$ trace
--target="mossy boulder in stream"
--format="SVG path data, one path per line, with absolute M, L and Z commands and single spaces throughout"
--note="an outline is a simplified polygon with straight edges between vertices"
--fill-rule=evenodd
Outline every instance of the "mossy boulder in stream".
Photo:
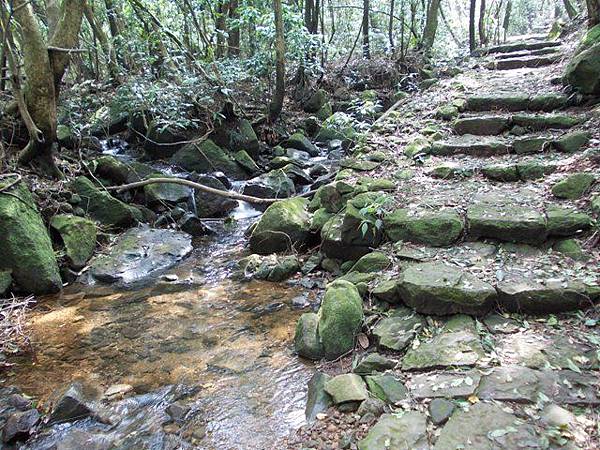
M 217 129 L 211 137 L 216 144 L 232 152 L 246 151 L 252 158 L 258 157 L 260 145 L 258 138 L 250 122 L 246 119 L 235 119 L 224 122 L 222 126 Z
M 110 155 L 104 155 L 97 158 L 92 162 L 91 166 L 94 173 L 101 178 L 109 180 L 116 184 L 123 184 L 127 182 L 129 173 L 131 169 L 127 164 Z
M 194 143 L 188 144 L 175 153 L 170 160 L 170 162 L 186 170 L 201 173 L 208 173 L 216 171 L 221 171 L 230 177 L 238 179 L 245 179 L 247 176 L 244 171 L 226 151 L 209 139 L 199 143 Z
M 323 122 L 322 126 L 315 139 L 319 142 L 326 142 L 334 140 L 351 141 L 356 138 L 357 133 L 354 127 L 354 119 L 345 113 L 337 112 Z
M 27 187 L 22 182 L 0 194 L 0 269 L 11 270 L 13 278 L 21 290 L 38 295 L 56 292 L 60 290 L 62 286 L 59 270 L 49 235 L 31 195 Z
M 309 238 L 311 218 L 307 210 L 309 200 L 299 197 L 294 198 L 276 202 L 269 206 L 254 228 L 250 237 L 250 247 L 253 252 L 260 254 L 267 254 L 286 251 L 305 246 Z
M 172 183 L 158 183 L 144 186 L 143 190 L 146 197 L 146 201 L 148 205 L 160 205 L 165 203 L 174 204 L 187 201 L 191 194 L 191 188 L 183 185 Z M 155 178 L 160 176 L 152 176 L 148 178 Z
M 319 311 L 318 335 L 323 346 L 324 356 L 328 359 L 335 359 L 353 348 L 355 338 L 361 327 L 363 318 L 362 300 L 356 287 L 350 282 L 339 280 L 332 283 L 328 286 Z
M 322 358 L 324 354 L 323 348 L 318 333 L 318 328 L 319 316 L 314 313 L 305 313 L 299 318 L 296 328 L 294 342 L 296 351 L 299 355 L 309 359 L 317 360 Z
M 96 238 L 97 232 L 96 225 L 91 220 L 71 215 L 55 215 L 50 222 L 51 227 L 58 233 L 65 247 L 67 258 L 71 267 L 76 270 L 82 269 L 93 254 L 96 246 Z
M 115 198 L 106 191 L 102 190 L 94 185 L 88 178 L 81 176 L 71 182 L 71 189 L 82 198 L 81 207 L 94 219 L 106 226 L 117 228 L 124 228 L 132 225 L 136 222 L 134 213 L 128 205 Z
M 299 132 L 292 135 L 285 141 L 281 144 L 285 148 L 290 148 L 307 152 L 310 156 L 314 157 L 319 155 L 319 149 L 315 145 L 311 143 L 309 139 L 301 133 Z

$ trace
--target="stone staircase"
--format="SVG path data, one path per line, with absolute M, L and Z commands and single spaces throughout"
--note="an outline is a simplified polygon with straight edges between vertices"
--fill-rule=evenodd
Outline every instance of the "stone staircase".
M 561 57 L 559 50 L 561 43 L 558 41 L 545 41 L 527 41 L 505 44 L 486 48 L 479 51 L 478 53 L 483 56 L 491 56 L 496 58 L 487 63 L 486 67 L 491 70 L 508 70 L 526 68 L 533 68 L 547 66 L 555 63 L 559 61 Z

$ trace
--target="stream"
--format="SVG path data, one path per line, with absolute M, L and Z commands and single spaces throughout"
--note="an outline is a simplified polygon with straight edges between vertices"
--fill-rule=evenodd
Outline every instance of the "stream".
M 307 293 L 300 280 L 283 283 L 243 280 L 236 271 L 236 262 L 246 255 L 244 231 L 260 213 L 250 205 L 241 202 L 230 216 L 235 221 L 211 220 L 205 222 L 215 233 L 193 240 L 194 249 L 191 255 L 163 275 L 135 286 L 76 283 L 69 286 L 59 295 L 41 299 L 28 318 L 34 353 L 14 360 L 13 370 L 0 386 L 15 386 L 36 399 L 42 408 L 50 408 L 61 391 L 76 380 L 95 392 L 92 418 L 48 427 L 22 449 L 81 449 L 82 445 L 94 449 L 187 448 L 210 449 L 275 449 L 279 440 L 303 424 L 307 381 L 312 376 L 313 368 L 293 354 L 293 340 L 295 325 L 304 305 L 318 303 L 315 292 Z M 106 400 L 107 393 L 124 391 L 123 399 Z M 170 409 L 174 403 L 180 409 L 175 418 Z M 105 153 L 120 154 L 122 149 L 109 149 Z

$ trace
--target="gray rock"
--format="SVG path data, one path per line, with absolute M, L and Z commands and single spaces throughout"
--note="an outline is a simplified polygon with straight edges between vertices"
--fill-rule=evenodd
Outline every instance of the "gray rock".
M 423 318 L 419 315 L 407 309 L 401 312 L 397 312 L 379 322 L 373 329 L 373 334 L 377 340 L 378 346 L 384 349 L 399 351 L 404 350 L 412 341 L 417 332 L 421 329 L 424 324 Z
M 484 350 L 479 339 L 478 335 L 470 331 L 466 331 L 448 332 L 443 332 L 423 343 L 417 349 L 410 349 L 403 358 L 402 365 L 402 370 L 424 370 L 442 367 L 457 366 L 474 366 L 485 354 Z
M 431 419 L 434 425 L 439 425 L 445 423 L 450 417 L 456 408 L 454 404 L 450 401 L 441 398 L 437 398 L 432 400 L 428 407 L 428 411 Z
M 546 240 L 547 232 L 546 219 L 544 215 L 535 210 L 516 205 L 504 206 L 499 206 L 484 203 L 469 207 L 467 211 L 468 237 L 474 240 L 481 238 L 491 238 L 510 242 L 538 244 Z
M 337 405 L 349 402 L 361 402 L 365 400 L 369 397 L 365 383 L 359 375 L 353 374 L 346 374 L 342 375 L 339 375 L 325 382 L 325 390 L 332 398 L 335 404 Z
M 357 412 L 359 416 L 363 417 L 368 414 L 372 415 L 372 417 L 378 417 L 382 415 L 385 411 L 386 407 L 386 403 L 378 398 L 370 398 L 362 402 Z
M 35 409 L 33 409 L 26 411 L 13 413 L 7 420 L 2 430 L 2 442 L 8 444 L 20 440 L 25 440 L 29 437 L 40 418 L 39 412 Z
M 474 394 L 479 386 L 481 379 L 480 372 L 473 370 L 458 372 L 426 373 L 414 375 L 411 379 L 409 385 L 411 396 L 416 399 L 433 398 L 465 398 Z
M 191 238 L 188 234 L 169 230 L 161 230 L 142 227 L 132 229 L 119 236 L 107 254 L 92 259 L 90 273 L 96 280 L 104 282 L 121 282 L 126 284 L 154 278 L 157 274 L 172 267 L 192 251 Z
M 50 423 L 61 423 L 80 420 L 90 416 L 94 414 L 94 408 L 93 403 L 97 398 L 98 393 L 89 387 L 85 386 L 78 382 L 74 382 L 60 395 L 50 415 Z
M 401 416 L 388 414 L 383 415 L 376 424 L 369 432 L 365 438 L 358 443 L 358 450 L 380 450 L 384 449 L 405 450 L 429 450 L 426 428 L 426 417 L 421 413 L 412 411 L 406 413 Z
M 484 324 L 485 324 L 492 334 L 509 334 L 517 332 L 519 329 L 519 324 L 514 319 L 506 318 L 498 314 L 490 314 L 483 319 Z
M 407 398 L 408 391 L 404 384 L 397 380 L 393 375 L 387 374 L 381 375 L 371 375 L 366 377 L 366 380 L 369 391 L 376 397 L 390 404 L 397 404 Z
M 315 373 L 308 383 L 307 401 L 305 411 L 306 421 L 311 422 L 315 420 L 317 415 L 327 410 L 334 403 L 331 397 L 325 390 L 325 384 L 332 378 L 328 375 L 320 372 L 315 372 Z
M 370 374 L 376 372 L 383 372 L 387 370 L 392 369 L 396 366 L 397 362 L 377 353 L 368 353 L 365 357 L 361 359 L 353 370 L 353 372 L 361 375 Z
M 532 403 L 537 401 L 541 387 L 539 373 L 535 370 L 520 366 L 504 366 L 495 368 L 490 374 L 484 376 L 477 392 L 478 397 L 484 400 L 492 400 L 507 401 L 523 403 Z
M 467 411 L 457 410 L 447 422 L 433 448 L 435 450 L 445 450 L 461 448 L 472 450 L 522 449 L 524 443 L 531 443 L 537 445 L 538 441 L 535 430 L 532 426 L 526 424 L 516 416 L 506 412 L 499 405 L 480 402 L 469 407 Z

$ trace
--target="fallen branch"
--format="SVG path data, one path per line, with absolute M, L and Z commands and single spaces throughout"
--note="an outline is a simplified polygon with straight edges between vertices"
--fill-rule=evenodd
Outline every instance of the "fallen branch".
M 283 198 L 259 198 L 242 194 L 236 192 L 219 190 L 202 184 L 179 178 L 154 178 L 124 185 L 105 188 L 110 191 L 122 192 L 128 190 L 146 186 L 146 185 L 157 184 L 177 184 L 187 186 L 197 190 L 224 197 L 247 202 L 247 203 L 258 204 L 271 204 L 285 199 Z M 314 194 L 316 191 L 309 191 L 299 196 L 302 197 L 307 197 Z

